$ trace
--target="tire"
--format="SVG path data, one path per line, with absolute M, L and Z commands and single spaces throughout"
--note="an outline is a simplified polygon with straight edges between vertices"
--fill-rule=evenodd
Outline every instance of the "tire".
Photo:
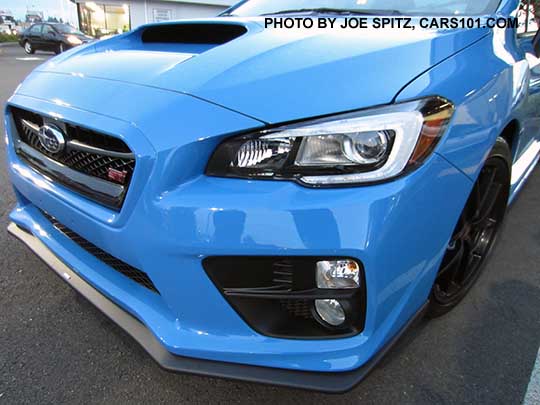
M 65 50 L 65 45 L 62 43 L 58 44 L 58 45 L 55 50 L 55 54 L 57 55 L 63 53 Z
M 35 52 L 35 50 L 30 42 L 28 40 L 24 42 L 24 49 L 27 54 L 34 54 Z
M 441 316 L 449 312 L 458 305 L 477 281 L 495 244 L 505 217 L 510 191 L 511 168 L 512 162 L 509 146 L 504 139 L 498 138 L 483 167 L 465 206 L 448 246 L 436 279 L 430 294 L 427 316 L 433 318 Z

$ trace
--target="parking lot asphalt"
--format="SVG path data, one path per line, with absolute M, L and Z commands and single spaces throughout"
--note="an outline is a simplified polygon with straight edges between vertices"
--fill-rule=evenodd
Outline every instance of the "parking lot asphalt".
M 161 370 L 132 339 L 59 279 L 25 247 L 7 234 L 8 214 L 14 203 L 14 198 L 5 168 L 5 144 L 0 149 L 0 403 L 221 403 L 286 403 L 447 404 L 521 404 L 525 395 L 540 343 L 540 173 L 537 169 L 509 212 L 505 228 L 498 245 L 477 285 L 459 307 L 450 314 L 437 320 L 422 322 L 408 333 L 365 381 L 350 393 L 337 396 L 195 376 L 170 374 Z M 0 99 L 2 106 L 19 83 L 32 69 L 52 55 L 38 53 L 29 59 L 19 47 L 0 47 Z M 0 130 L 4 134 L 3 119 Z

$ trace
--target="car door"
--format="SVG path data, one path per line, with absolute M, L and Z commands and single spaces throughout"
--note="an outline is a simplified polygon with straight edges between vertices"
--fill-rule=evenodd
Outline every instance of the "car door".
M 44 24 L 43 27 L 41 36 L 43 45 L 43 49 L 51 51 L 56 49 L 58 41 L 57 34 L 56 30 L 50 25 L 48 24 Z
M 41 35 L 42 31 L 42 24 L 34 24 L 29 30 L 28 35 L 28 39 L 34 49 L 42 49 L 43 44 L 42 43 Z

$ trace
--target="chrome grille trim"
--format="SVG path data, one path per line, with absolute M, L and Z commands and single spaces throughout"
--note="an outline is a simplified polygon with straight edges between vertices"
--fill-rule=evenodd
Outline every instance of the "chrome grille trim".
M 69 140 L 67 143 L 69 149 L 81 151 L 89 153 L 98 154 L 110 157 L 119 158 L 128 160 L 129 159 L 135 159 L 134 154 L 130 153 L 124 153 L 120 152 L 110 151 L 85 144 L 75 140 Z
M 121 139 L 86 129 L 15 107 L 11 107 L 11 116 L 14 130 L 14 144 L 17 154 L 36 171 L 97 202 L 111 209 L 118 210 L 122 207 L 135 167 L 135 156 L 129 148 Z M 40 131 L 43 125 L 52 125 L 60 128 L 66 138 L 64 150 L 54 153 L 45 149 L 40 140 Z
M 38 136 L 39 132 L 39 126 L 25 119 L 21 119 L 21 122 L 24 128 L 32 132 L 37 136 Z
M 68 140 L 67 142 L 68 150 L 75 150 L 117 158 L 126 159 L 135 159 L 134 153 L 127 153 L 112 151 L 88 145 L 79 141 L 75 140 Z M 39 136 L 39 126 L 25 119 L 21 119 L 21 123 L 26 130 L 32 132 L 35 136 Z
M 100 202 L 104 205 L 114 208 L 121 204 L 125 191 L 125 187 L 102 179 L 86 175 L 72 169 L 48 157 L 21 141 L 17 141 L 16 149 L 20 155 L 22 155 L 31 166 L 40 173 L 49 177 L 52 179 L 56 179 L 78 192 Z

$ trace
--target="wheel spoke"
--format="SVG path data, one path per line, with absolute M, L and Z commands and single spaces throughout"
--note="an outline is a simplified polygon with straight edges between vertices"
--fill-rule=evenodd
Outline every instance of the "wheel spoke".
M 489 195 L 491 189 L 495 183 L 497 172 L 497 168 L 485 168 L 480 175 L 477 182 L 476 187 L 476 196 L 475 217 L 479 215 L 482 209 L 486 204 L 489 200 Z
M 483 199 L 482 206 L 477 210 L 477 214 L 473 220 L 472 223 L 473 226 L 477 226 L 488 220 L 489 216 L 492 212 L 495 205 L 498 197 L 502 189 L 502 185 L 497 183 L 493 183 Z
M 487 196 L 486 191 L 490 189 L 495 181 L 497 170 L 496 168 L 488 168 L 490 169 L 485 169 L 480 179 L 479 186 L 483 189 L 481 190 L 485 196 L 480 198 L 480 206 L 482 206 Z
M 470 242 L 469 249 L 469 255 L 479 254 L 479 249 L 482 243 L 482 239 L 479 235 L 476 239 L 476 240 Z
M 452 271 L 455 272 L 459 267 L 459 266 L 463 259 L 464 255 L 464 251 L 465 249 L 462 242 L 461 244 L 460 240 L 458 243 L 460 243 L 459 249 L 451 259 L 447 263 L 443 265 L 438 274 L 438 277 L 445 276 L 449 275 Z
M 467 279 L 467 275 L 468 275 L 474 272 L 477 268 L 477 267 L 481 262 L 483 258 L 483 256 L 474 252 L 472 252 L 468 259 L 468 260 L 464 268 L 466 269 L 465 272 L 465 276 L 463 280 L 465 282 Z
M 476 211 L 482 204 L 482 197 L 480 184 L 479 182 L 475 185 L 474 190 L 476 191 L 474 191 L 476 203 L 475 208 L 476 206 Z M 473 218 L 475 215 L 476 214 L 473 214 Z
M 497 224 L 498 223 L 495 219 L 491 218 L 488 218 L 485 225 L 484 224 L 484 229 L 490 229 L 494 228 Z

